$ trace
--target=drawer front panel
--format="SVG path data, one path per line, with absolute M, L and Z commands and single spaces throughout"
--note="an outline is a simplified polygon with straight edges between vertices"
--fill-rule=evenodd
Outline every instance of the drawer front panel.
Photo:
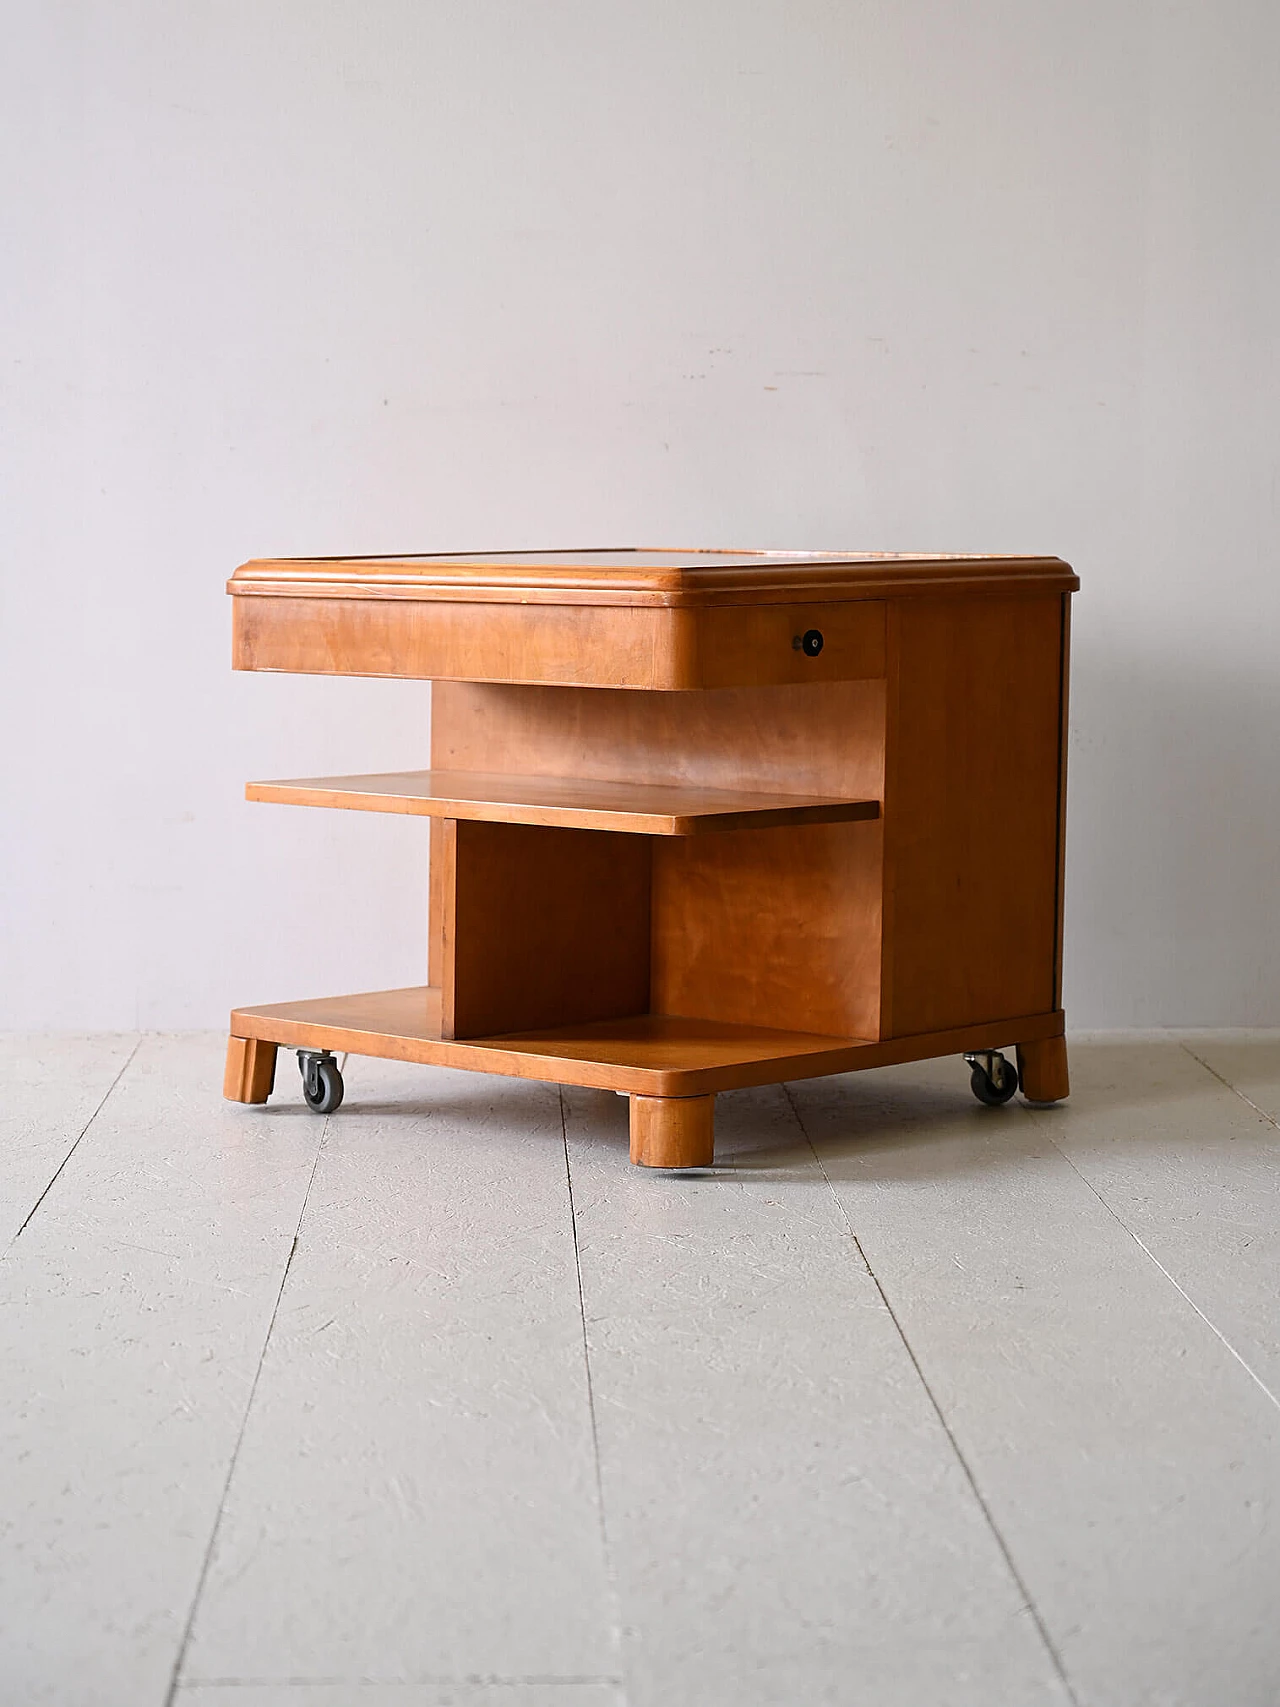
M 239 669 L 577 686 L 671 690 L 875 679 L 885 674 L 885 606 L 878 602 L 704 607 L 559 605 L 250 595 L 234 598 L 233 662 Z
M 874 600 L 833 603 L 710 607 L 689 614 L 696 618 L 698 685 L 707 688 L 876 679 L 885 676 L 885 604 Z
M 673 612 L 659 608 L 533 605 L 392 600 L 253 596 L 235 598 L 233 663 L 239 669 L 434 679 L 649 688 L 683 685 L 660 677 L 669 664 Z

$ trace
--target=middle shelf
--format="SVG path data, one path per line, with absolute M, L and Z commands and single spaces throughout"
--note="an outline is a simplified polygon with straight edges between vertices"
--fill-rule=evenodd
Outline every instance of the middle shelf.
M 878 801 L 558 777 L 496 774 L 455 770 L 421 771 L 254 782 L 245 785 L 248 800 L 382 812 L 442 818 L 672 836 L 876 819 L 881 811 Z

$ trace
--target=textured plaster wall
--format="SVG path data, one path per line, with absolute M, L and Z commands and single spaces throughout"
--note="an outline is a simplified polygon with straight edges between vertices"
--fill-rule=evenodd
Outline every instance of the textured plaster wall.
M 1104 0 L 763 0 L 296 3 L 56 4 L 10 3 L 0 80 L 3 499 L 0 503 L 0 1024 L 14 1027 L 218 1025 L 231 1002 L 418 981 L 425 951 L 425 825 L 243 804 L 243 778 L 422 763 L 430 708 L 426 685 L 232 676 L 225 574 L 248 555 L 627 543 L 1057 551 L 1079 567 L 1073 705 L 1067 1001 L 1071 1021 L 1092 1026 L 1280 1023 L 1280 487 L 1276 397 L 1280 392 L 1280 8 Z

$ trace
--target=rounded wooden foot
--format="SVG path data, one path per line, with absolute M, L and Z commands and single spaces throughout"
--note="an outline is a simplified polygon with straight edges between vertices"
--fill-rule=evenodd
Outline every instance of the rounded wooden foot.
M 231 1036 L 228 1044 L 223 1093 L 226 1099 L 248 1104 L 261 1104 L 266 1102 L 273 1088 L 277 1053 L 277 1044 Z
M 714 1095 L 674 1098 L 653 1097 L 633 1094 L 630 1098 L 630 1161 L 636 1165 L 660 1168 L 709 1167 L 713 1161 L 713 1123 Z
M 1018 1045 L 1016 1054 L 1023 1095 L 1032 1102 L 1052 1102 L 1064 1099 L 1069 1095 L 1069 1078 L 1065 1036 L 1060 1036 Z

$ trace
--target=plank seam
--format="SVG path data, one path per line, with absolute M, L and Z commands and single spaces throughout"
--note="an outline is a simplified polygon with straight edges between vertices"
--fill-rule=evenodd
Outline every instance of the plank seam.
M 515 1676 L 479 1673 L 461 1675 L 432 1673 L 383 1677 L 363 1674 L 356 1677 L 337 1675 L 309 1676 L 305 1675 L 187 1678 L 178 1683 L 179 1692 L 194 1689 L 257 1687 L 329 1687 L 340 1686 L 385 1688 L 389 1687 L 456 1686 L 468 1687 L 585 1686 L 621 1686 L 623 1679 L 615 1674 L 565 1675 L 546 1673 Z
M 1180 1046 L 1200 1065 L 1270 1125 L 1280 1131 L 1280 1120 L 1256 1103 L 1215 1069 L 1211 1064 L 1200 1056 L 1184 1041 L 1180 1041 Z
M 1174 1288 L 1195 1314 L 1208 1328 L 1256 1384 L 1270 1402 L 1280 1409 L 1280 1398 L 1271 1389 L 1226 1335 L 1199 1306 L 1132 1227 L 1123 1218 L 1051 1136 L 1048 1141 L 1106 1211 Z M 1268 1124 L 1276 1124 L 1267 1115 Z
M 783 1083 L 782 1089 L 798 1125 L 828 1186 L 852 1242 L 878 1293 L 998 1548 L 1072 1706 L 1081 1706 L 1049 1631 L 988 1504 L 979 1487 L 976 1477 L 946 1417 L 882 1282 L 873 1269 L 841 1199 L 836 1192 L 823 1160 L 806 1127 L 793 1098 L 790 1085 Z
M 135 1057 L 144 1039 L 140 1036 L 123 1064 L 40 1194 L 30 1211 L 10 1241 L 5 1256 L 23 1234 L 42 1205 Z
M 568 1138 L 568 1127 L 563 1087 L 557 1085 L 561 1124 L 582 1333 L 582 1353 L 591 1429 L 600 1534 L 608 1591 L 613 1614 L 612 1639 L 615 1653 L 621 1653 L 621 1629 L 620 1608 L 606 1516 L 598 1425 L 590 1358 L 589 1341 Z M 615 1680 L 622 1691 L 622 1707 L 627 1707 L 628 1697 L 624 1678 Z
M 297 1222 L 246 1401 L 241 1423 L 231 1455 L 217 1510 L 176 1655 L 164 1707 L 173 1707 L 180 1686 L 181 1672 L 192 1637 L 197 1613 L 205 1589 L 225 1511 L 227 1499 L 239 1459 L 286 1284 L 298 1246 L 302 1227 L 319 1162 L 329 1130 L 330 1117 L 326 1117 L 302 1201 Z

